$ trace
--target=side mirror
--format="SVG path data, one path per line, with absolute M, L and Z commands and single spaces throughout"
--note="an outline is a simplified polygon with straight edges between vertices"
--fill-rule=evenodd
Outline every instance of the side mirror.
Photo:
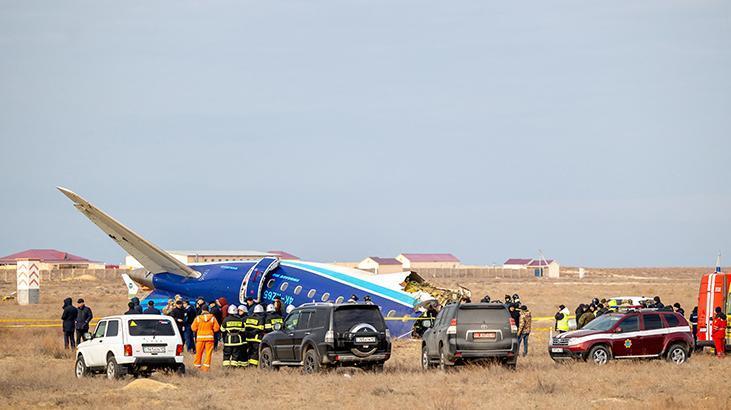
M 431 328 L 432 326 L 432 321 L 428 319 L 426 320 L 422 320 L 421 323 L 424 328 Z
M 84 341 L 88 341 L 93 339 L 93 335 L 91 333 L 87 332 L 88 333 L 84 333 L 82 337 L 83 337 Z
M 282 330 L 283 327 L 281 323 L 274 323 L 272 327 L 274 329 L 272 330 L 278 331 Z

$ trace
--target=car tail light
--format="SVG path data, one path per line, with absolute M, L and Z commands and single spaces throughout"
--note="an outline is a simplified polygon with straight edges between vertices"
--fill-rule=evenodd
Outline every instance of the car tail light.
M 333 343 L 335 342 L 334 331 L 330 330 L 328 330 L 325 335 L 325 337 L 324 341 L 327 343 Z
M 462 352 L 456 352 L 454 356 L 457 357 L 462 357 Z
M 452 319 L 448 328 L 447 329 L 446 334 L 449 335 L 456 335 L 457 331 L 456 326 L 457 328 L 457 321 L 456 319 Z
M 124 347 L 124 356 L 131 356 L 133 355 L 132 346 L 128 344 L 125 344 Z
M 335 361 L 339 361 L 340 360 L 340 356 L 338 355 L 336 355 L 334 359 Z
M 176 347 L 176 356 L 182 356 L 183 352 L 183 345 L 181 344 L 177 344 Z
M 517 333 L 517 328 L 515 320 L 512 318 L 510 318 L 510 322 L 511 330 L 512 333 Z

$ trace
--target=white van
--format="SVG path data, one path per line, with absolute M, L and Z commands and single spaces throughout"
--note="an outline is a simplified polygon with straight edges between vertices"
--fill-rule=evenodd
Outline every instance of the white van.
M 127 374 L 138 376 L 148 376 L 156 370 L 173 371 L 180 374 L 185 373 L 182 339 L 177 327 L 170 317 L 161 315 L 137 314 L 105 317 L 99 321 L 93 333 L 87 333 L 84 337 L 85 341 L 79 344 L 77 348 L 75 371 L 76 377 L 81 378 L 96 373 L 105 373 L 109 379 L 117 379 Z

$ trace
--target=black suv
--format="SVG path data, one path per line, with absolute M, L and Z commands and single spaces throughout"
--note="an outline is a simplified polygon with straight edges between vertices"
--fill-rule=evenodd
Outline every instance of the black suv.
M 351 304 L 314 303 L 303 305 L 290 312 L 283 325 L 276 325 L 275 330 L 264 337 L 260 345 L 259 367 L 265 369 L 276 369 L 280 366 L 303 366 L 304 373 L 315 373 L 327 367 L 344 366 L 352 366 L 375 371 L 382 371 L 385 361 L 390 358 L 391 350 L 390 334 L 378 306 L 369 304 Z
M 458 304 L 447 304 L 437 316 L 434 323 L 424 323 L 429 328 L 424 334 L 422 342 L 422 368 L 427 369 L 438 366 L 443 369 L 456 364 L 468 362 L 487 361 L 498 361 L 509 368 L 514 369 L 517 362 L 517 328 L 505 305 L 496 303 L 470 303 Z

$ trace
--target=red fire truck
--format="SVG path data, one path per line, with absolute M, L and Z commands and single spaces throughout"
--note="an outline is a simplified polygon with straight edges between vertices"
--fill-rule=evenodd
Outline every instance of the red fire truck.
M 731 273 L 722 273 L 719 265 L 715 272 L 704 274 L 701 280 L 698 303 L 698 321 L 697 346 L 713 346 L 711 332 L 714 313 L 716 307 L 720 307 L 725 314 L 731 313 Z M 726 337 L 726 349 L 730 349 L 731 333 L 727 328 Z

